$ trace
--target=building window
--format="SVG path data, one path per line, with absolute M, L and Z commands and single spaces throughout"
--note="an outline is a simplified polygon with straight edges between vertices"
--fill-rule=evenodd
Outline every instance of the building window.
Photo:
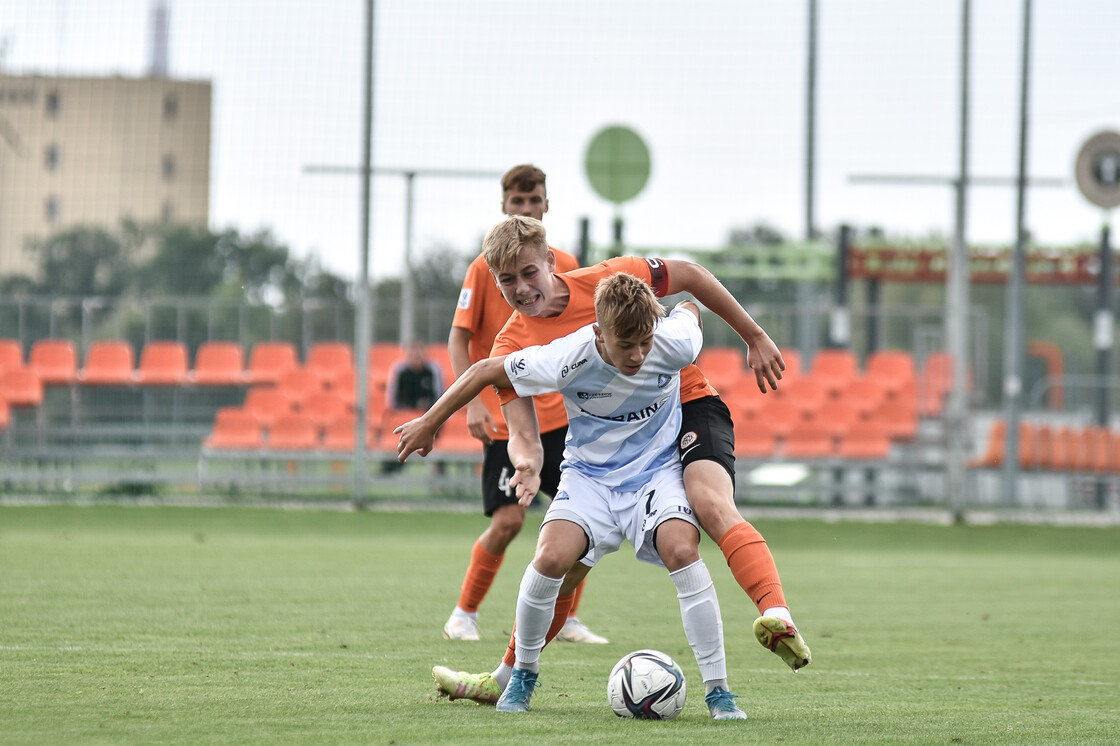
M 59 166 L 60 156 L 59 146 L 55 143 L 50 143 L 45 150 L 45 166 L 46 170 L 52 172 L 57 170 Z
M 60 110 L 60 93 L 56 90 L 51 90 L 46 94 L 45 101 L 45 105 L 46 113 L 49 118 L 57 118 Z
M 177 95 L 173 93 L 169 93 L 165 95 L 163 102 L 163 117 L 164 121 L 173 121 L 177 119 L 179 111 L 179 101 Z
M 161 211 L 161 221 L 164 225 L 168 225 L 172 223 L 174 219 L 174 206 L 170 201 L 166 201 L 162 204 Z
M 58 198 L 52 195 L 47 197 L 45 204 L 45 216 L 46 222 L 50 225 L 57 225 L 60 220 L 60 212 L 61 210 Z
M 176 171 L 176 161 L 174 155 L 170 154 L 166 154 L 162 159 L 161 172 L 164 181 L 171 181 L 174 179 Z

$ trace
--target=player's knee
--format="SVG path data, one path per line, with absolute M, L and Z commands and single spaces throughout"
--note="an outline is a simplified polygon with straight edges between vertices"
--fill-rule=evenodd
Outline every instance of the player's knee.
M 508 546 L 521 531 L 524 521 L 524 514 L 514 506 L 507 506 L 496 511 L 492 516 L 491 521 L 490 532 L 493 539 L 504 546 Z

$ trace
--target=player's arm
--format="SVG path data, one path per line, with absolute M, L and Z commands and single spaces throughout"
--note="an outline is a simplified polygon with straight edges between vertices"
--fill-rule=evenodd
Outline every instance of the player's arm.
M 452 326 L 448 337 L 448 347 L 451 366 L 457 377 L 463 376 L 471 364 L 469 350 L 469 344 L 473 335 L 472 331 L 464 327 Z M 467 412 L 467 424 L 471 435 L 486 444 L 494 442 L 492 435 L 497 429 L 493 419 L 480 398 L 476 397 L 466 404 Z
M 669 276 L 668 295 L 683 292 L 689 293 L 698 301 L 729 324 L 748 345 L 748 365 L 755 373 L 757 385 L 763 393 L 767 393 L 767 383 L 771 389 L 777 389 L 777 381 L 781 379 L 785 364 L 778 347 L 767 334 L 717 278 L 699 264 L 686 260 L 666 260 Z
M 509 430 L 508 454 L 516 473 L 510 478 L 510 485 L 515 488 L 519 503 L 526 508 L 540 489 L 540 475 L 543 464 L 543 448 L 540 438 L 535 408 L 531 397 L 522 397 L 503 403 L 502 412 Z
M 456 381 L 423 415 L 396 428 L 393 433 L 400 435 L 397 449 L 399 462 L 404 462 L 411 453 L 417 452 L 424 457 L 432 450 L 435 434 L 448 418 L 472 399 L 487 385 L 506 387 L 512 386 L 504 370 L 505 356 L 483 359 L 472 365 Z

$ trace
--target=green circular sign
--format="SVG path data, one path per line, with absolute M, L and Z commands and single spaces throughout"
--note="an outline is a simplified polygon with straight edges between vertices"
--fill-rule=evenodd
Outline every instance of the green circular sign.
M 650 172 L 650 152 L 643 140 L 637 133 L 627 127 L 615 125 L 604 128 L 595 135 L 587 149 L 585 163 L 586 174 L 592 187 L 598 195 L 611 202 L 620 203 L 630 200 L 639 194 L 647 183 Z

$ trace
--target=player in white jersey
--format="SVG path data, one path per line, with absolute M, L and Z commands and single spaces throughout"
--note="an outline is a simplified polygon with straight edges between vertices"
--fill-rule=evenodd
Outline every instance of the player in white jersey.
M 624 537 L 633 544 L 638 559 L 666 567 L 677 590 L 685 632 L 707 687 L 706 701 L 713 719 L 746 719 L 728 689 L 721 616 L 714 586 L 698 551 L 700 528 L 685 495 L 682 468 L 676 454 L 676 434 L 680 423 L 679 370 L 695 360 L 702 342 L 697 305 L 681 302 L 668 319 L 648 284 L 620 272 L 600 282 L 595 297 L 597 323 L 551 343 L 475 363 L 424 416 L 399 427 L 398 457 L 403 462 L 412 452 L 429 453 L 437 427 L 487 385 L 510 386 L 522 397 L 552 391 L 562 393 L 570 422 L 559 489 L 545 516 L 535 556 L 523 575 L 517 605 L 514 666 L 496 671 L 494 677 L 507 680 L 496 708 L 501 711 L 526 712 L 538 677 L 540 651 L 557 631 L 551 628 L 560 586 L 577 584 L 603 555 L 618 550 Z M 540 453 L 510 452 L 518 472 L 511 480 L 521 500 L 530 501 L 539 488 Z

